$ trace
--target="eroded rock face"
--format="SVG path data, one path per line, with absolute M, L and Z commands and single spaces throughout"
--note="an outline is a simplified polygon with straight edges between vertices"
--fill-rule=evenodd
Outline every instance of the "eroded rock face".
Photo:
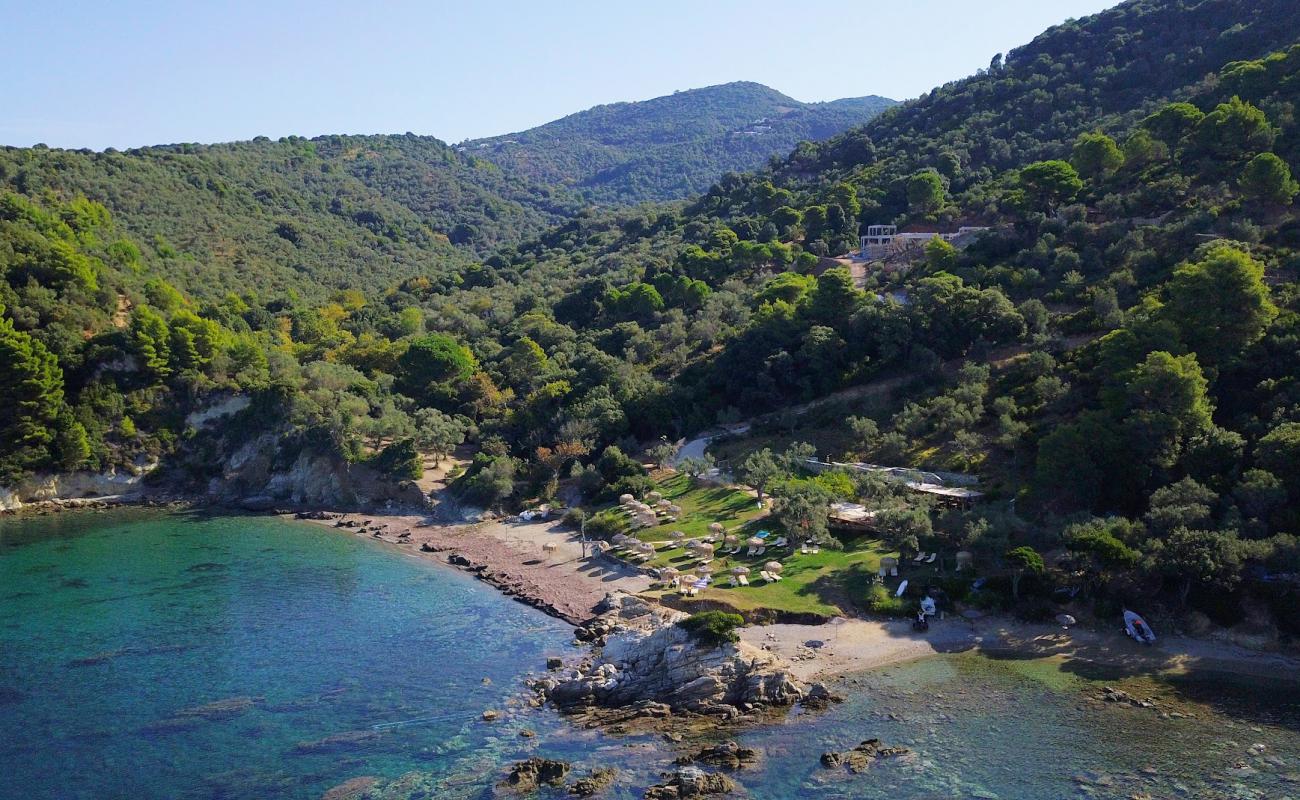
M 622 708 L 641 703 L 664 704 L 674 711 L 708 712 L 715 708 L 738 716 L 738 707 L 787 706 L 802 698 L 806 691 L 776 656 L 743 643 L 710 646 L 698 644 L 685 630 L 671 623 L 654 628 L 622 631 L 609 635 L 598 655 L 578 669 L 537 684 L 561 708 L 601 707 Z

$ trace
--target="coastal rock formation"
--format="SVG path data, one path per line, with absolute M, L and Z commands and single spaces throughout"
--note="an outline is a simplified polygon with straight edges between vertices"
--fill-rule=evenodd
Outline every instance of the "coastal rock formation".
M 136 494 L 145 475 L 157 466 L 157 461 L 141 461 L 128 468 L 111 468 L 104 472 L 80 472 L 33 475 L 11 486 L 0 486 L 0 512 L 16 511 L 28 505 L 64 501 L 90 497 L 111 497 L 130 496 Z
M 820 759 L 823 766 L 831 769 L 845 767 L 850 773 L 859 774 L 868 770 L 877 760 L 904 755 L 910 752 L 907 748 L 884 746 L 877 737 L 864 741 L 847 752 L 824 752 Z
M 711 795 L 724 795 L 735 791 L 737 787 L 734 781 L 724 775 L 713 773 L 707 773 L 695 767 L 683 767 L 674 774 L 672 778 L 665 783 L 649 787 L 644 796 L 646 800 L 678 800 L 682 798 L 696 798 Z
M 623 708 L 643 704 L 649 714 L 663 705 L 672 710 L 738 716 L 741 708 L 790 705 L 804 697 L 808 690 L 795 679 L 785 664 L 774 655 L 744 643 L 730 643 L 719 646 L 701 645 L 685 630 L 672 623 L 646 629 L 625 630 L 609 635 L 597 655 L 564 677 L 542 679 L 533 684 L 564 710 L 588 707 Z

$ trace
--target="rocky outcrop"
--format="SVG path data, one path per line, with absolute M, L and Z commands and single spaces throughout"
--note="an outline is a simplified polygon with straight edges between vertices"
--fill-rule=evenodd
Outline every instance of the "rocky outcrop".
M 511 767 L 506 777 L 498 786 L 520 794 L 532 793 L 544 785 L 555 787 L 562 786 L 570 770 L 570 765 L 566 762 L 534 757 L 516 763 Z
M 606 635 L 600 652 L 566 675 L 540 678 L 533 684 L 562 709 L 644 707 L 649 715 L 661 709 L 714 714 L 730 718 L 760 707 L 789 705 L 801 699 L 808 690 L 795 679 L 783 661 L 772 654 L 741 642 L 713 646 L 700 644 L 681 627 L 668 623 L 646 629 L 623 630 Z
M 683 767 L 674 774 L 671 779 L 664 783 L 649 787 L 644 796 L 648 800 L 678 800 L 682 798 L 696 798 L 714 795 L 725 795 L 734 792 L 737 788 L 736 783 L 725 775 L 714 773 L 707 773 L 695 767 Z
M 617 770 L 610 768 L 596 768 L 588 775 L 575 781 L 568 789 L 569 794 L 578 797 L 590 797 L 600 794 L 612 786 L 616 780 L 618 775 Z
M 884 746 L 879 739 L 873 738 L 864 741 L 849 751 L 823 753 L 820 760 L 823 766 L 830 769 L 845 768 L 851 773 L 858 774 L 866 771 L 878 760 L 906 755 L 910 752 L 907 748 Z
M 682 756 L 676 759 L 675 763 L 682 766 L 689 766 L 697 763 L 734 771 L 754 765 L 759 761 L 759 753 L 756 749 L 742 746 L 732 740 L 715 745 L 706 746 L 695 753 Z

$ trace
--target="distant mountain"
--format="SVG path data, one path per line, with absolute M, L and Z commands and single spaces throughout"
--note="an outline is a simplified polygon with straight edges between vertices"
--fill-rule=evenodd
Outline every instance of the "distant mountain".
M 822 103 L 802 103 L 766 86 L 750 82 L 737 82 L 676 93 L 655 99 L 598 106 L 523 132 L 469 141 L 457 147 L 463 152 L 485 158 L 534 181 L 570 187 L 590 200 L 609 204 L 685 198 L 705 190 L 725 172 L 750 170 L 763 165 L 771 156 L 788 154 L 799 141 L 826 139 L 872 118 L 897 102 L 877 95 Z

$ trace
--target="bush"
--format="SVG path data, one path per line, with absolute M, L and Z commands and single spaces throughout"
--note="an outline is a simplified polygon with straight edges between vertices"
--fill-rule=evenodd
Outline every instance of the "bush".
M 371 464 L 376 470 L 392 478 L 414 480 L 420 478 L 423 472 L 422 462 L 413 440 L 408 438 L 393 443 L 386 446 L 372 459 Z
M 914 610 L 914 604 L 906 598 L 895 597 L 885 585 L 878 583 L 871 586 L 868 590 L 864 604 L 869 611 L 887 616 L 896 617 L 910 616 Z
M 744 619 L 740 615 L 718 611 L 705 611 L 693 615 L 677 624 L 685 630 L 699 643 L 715 647 L 740 641 L 736 629 L 744 625 Z
M 603 513 L 590 516 L 587 520 L 586 527 L 586 534 L 588 538 L 595 539 L 607 540 L 613 536 L 624 531 L 624 526 L 619 518 L 612 513 Z

